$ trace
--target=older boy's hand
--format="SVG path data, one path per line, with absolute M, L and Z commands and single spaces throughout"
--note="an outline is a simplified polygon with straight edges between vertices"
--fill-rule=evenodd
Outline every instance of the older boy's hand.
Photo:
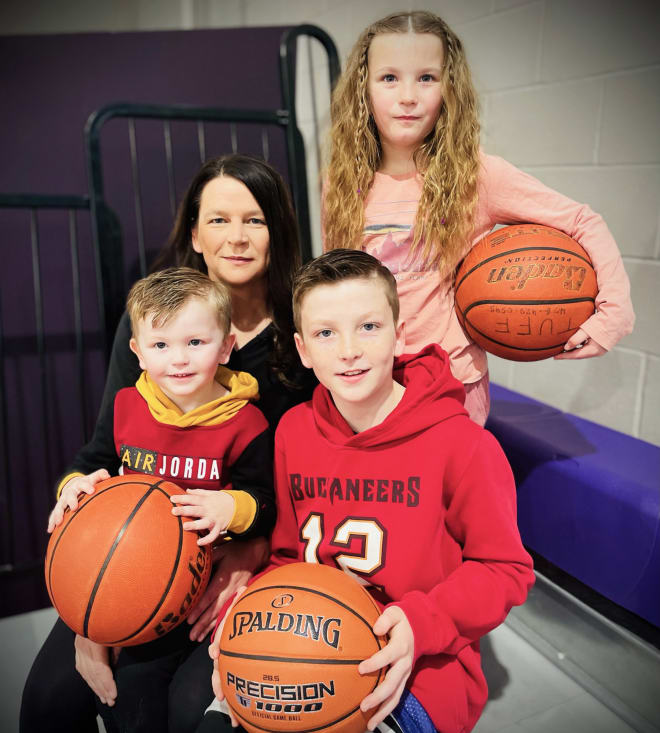
M 235 511 L 235 502 L 231 494 L 225 491 L 198 489 L 187 489 L 185 495 L 176 495 L 169 497 L 176 506 L 172 510 L 173 515 L 199 518 L 194 521 L 185 522 L 182 527 L 186 530 L 193 530 L 197 531 L 208 530 L 207 534 L 198 540 L 199 545 L 209 544 L 225 533 Z
M 239 598 L 246 589 L 245 584 L 237 589 L 236 594 L 231 604 L 228 608 L 223 618 L 217 628 L 212 642 L 209 647 L 209 656 L 213 659 L 212 686 L 215 697 L 220 701 L 224 700 L 225 696 L 221 686 L 220 675 L 218 667 L 219 649 L 220 640 L 225 621 L 231 611 Z M 232 727 L 238 727 L 239 723 L 234 716 L 230 706 L 227 704 L 227 712 L 230 718 Z
M 383 681 L 361 702 L 361 708 L 364 713 L 373 708 L 378 708 L 368 722 L 368 729 L 373 730 L 396 707 L 404 690 L 406 682 L 412 670 L 414 654 L 414 635 L 408 619 L 400 607 L 390 605 L 374 623 L 373 630 L 376 635 L 385 635 L 389 633 L 389 642 L 385 647 L 361 663 L 358 668 L 359 674 L 366 674 L 388 666 L 388 670 Z
M 215 563 L 212 575 L 206 590 L 187 618 L 187 622 L 192 625 L 190 632 L 191 640 L 202 641 L 214 627 L 220 611 L 229 598 L 248 582 L 252 575 L 263 566 L 268 558 L 269 544 L 265 538 L 257 538 L 247 541 L 231 541 L 214 550 L 214 559 Z
M 553 358 L 559 360 L 568 359 L 581 359 L 602 356 L 608 351 L 585 333 L 582 329 L 578 329 L 574 335 L 567 341 L 564 347 L 564 351 Z
M 106 469 L 100 469 L 85 476 L 77 476 L 72 478 L 63 486 L 58 500 L 49 517 L 47 531 L 49 534 L 62 522 L 64 513 L 67 508 L 74 512 L 78 507 L 78 497 L 81 493 L 92 494 L 96 483 L 111 477 Z

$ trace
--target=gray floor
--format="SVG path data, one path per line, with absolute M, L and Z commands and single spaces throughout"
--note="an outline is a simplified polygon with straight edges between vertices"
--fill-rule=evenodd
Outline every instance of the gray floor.
M 505 624 L 491 633 L 483 645 L 484 666 L 489 682 L 491 697 L 481 719 L 475 729 L 477 733 L 633 733 L 635 729 L 629 726 L 520 636 L 509 625 Z M 22 687 L 33 658 L 55 619 L 54 611 L 50 609 L 0 620 L 0 642 L 3 652 L 0 670 L 0 687 L 2 698 L 0 706 L 0 732 L 11 733 L 18 730 L 18 715 Z

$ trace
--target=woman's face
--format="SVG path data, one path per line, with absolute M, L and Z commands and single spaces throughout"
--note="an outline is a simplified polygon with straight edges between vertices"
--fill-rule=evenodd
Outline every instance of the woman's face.
M 253 195 L 242 182 L 227 176 L 220 176 L 208 182 L 203 189 L 200 202 L 198 220 L 192 232 L 193 249 L 204 257 L 210 279 L 221 281 L 231 288 L 250 284 L 265 277 L 269 261 L 269 234 L 264 215 Z

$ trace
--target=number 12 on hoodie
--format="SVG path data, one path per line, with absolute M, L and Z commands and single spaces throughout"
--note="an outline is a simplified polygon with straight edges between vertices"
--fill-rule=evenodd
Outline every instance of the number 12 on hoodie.
M 376 520 L 371 518 L 347 517 L 333 531 L 329 545 L 339 548 L 333 559 L 343 570 L 353 577 L 363 586 L 372 585 L 365 575 L 372 575 L 385 565 L 384 549 L 385 545 L 385 528 Z M 311 513 L 303 523 L 300 532 L 301 536 L 306 542 L 304 553 L 304 562 L 319 563 L 318 549 L 324 538 L 324 518 L 322 514 Z M 341 552 L 341 547 L 346 547 L 355 539 L 362 539 L 361 553 L 349 553 Z

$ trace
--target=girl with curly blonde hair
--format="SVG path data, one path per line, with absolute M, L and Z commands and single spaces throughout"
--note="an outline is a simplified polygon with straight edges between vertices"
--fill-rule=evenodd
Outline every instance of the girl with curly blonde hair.
M 589 208 L 562 195 L 498 157 L 481 152 L 479 142 L 478 102 L 462 43 L 442 19 L 429 11 L 396 12 L 368 26 L 359 36 L 332 97 L 329 162 L 324 181 L 323 221 L 324 249 L 361 248 L 380 259 L 395 275 L 406 329 L 406 351 L 415 352 L 430 343 L 439 343 L 449 354 L 453 373 L 466 387 L 466 409 L 475 421 L 484 424 L 489 408 L 487 354 L 469 338 L 461 328 L 454 309 L 453 272 L 470 248 L 496 225 L 530 221 L 558 228 L 581 243 L 590 255 L 598 276 L 597 310 L 568 341 L 564 352 L 556 358 L 584 358 L 603 354 L 632 329 L 634 319 L 628 281 L 616 244 L 602 218 Z

